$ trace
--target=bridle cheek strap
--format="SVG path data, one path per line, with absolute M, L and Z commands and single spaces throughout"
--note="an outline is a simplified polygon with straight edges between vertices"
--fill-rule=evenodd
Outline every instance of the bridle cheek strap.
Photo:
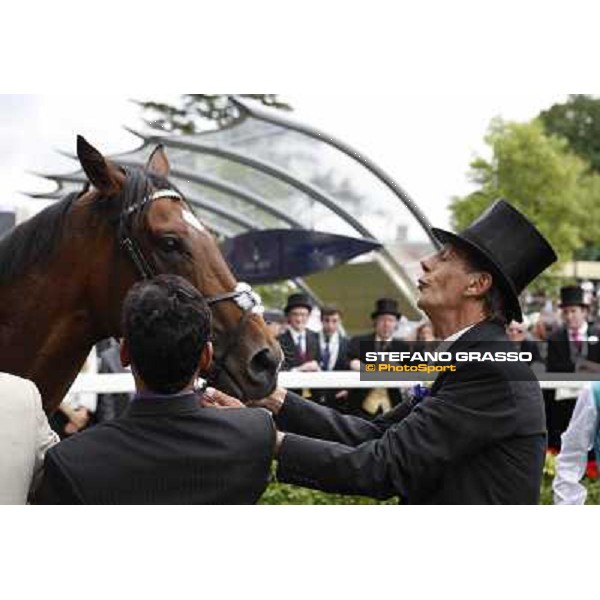
M 211 307 L 215 304 L 225 301 L 233 301 L 242 311 L 242 315 L 234 331 L 229 337 L 223 353 L 213 364 L 210 378 L 213 382 L 225 367 L 225 362 L 230 352 L 237 342 L 250 316 L 263 314 L 264 308 L 260 295 L 252 290 L 251 286 L 244 282 L 238 282 L 233 291 L 205 298 L 207 303 Z M 184 202 L 182 196 L 173 189 L 160 189 L 140 201 L 128 207 L 121 215 L 119 234 L 119 243 L 128 255 L 139 274 L 144 279 L 150 279 L 156 275 L 156 271 L 152 267 L 135 241 L 130 224 L 130 218 L 141 211 L 145 206 L 160 198 L 170 198 Z

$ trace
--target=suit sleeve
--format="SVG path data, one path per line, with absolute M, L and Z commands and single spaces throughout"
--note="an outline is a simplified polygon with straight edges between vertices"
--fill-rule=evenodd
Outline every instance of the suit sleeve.
M 83 503 L 74 488 L 68 476 L 61 467 L 55 455 L 56 451 L 52 449 L 46 453 L 43 478 L 34 500 L 36 504 L 66 505 L 81 504 Z
M 435 396 L 425 399 L 403 420 L 387 428 L 382 436 L 354 447 L 338 442 L 318 440 L 293 434 L 286 435 L 280 450 L 278 468 L 278 480 L 330 492 L 363 495 L 379 498 L 387 498 L 396 495 L 413 502 L 436 486 L 448 467 L 489 443 L 513 433 L 515 425 L 515 403 L 506 381 L 491 371 L 486 376 L 464 373 L 461 380 L 449 383 Z
M 412 408 L 412 404 L 408 402 L 403 403 L 387 413 L 372 421 L 368 421 L 359 417 L 341 414 L 337 411 L 306 400 L 292 392 L 288 391 L 284 404 L 276 419 L 277 426 L 281 431 L 299 434 L 307 437 L 339 442 L 349 446 L 356 446 L 366 441 L 379 438 L 389 426 L 400 421 L 407 416 Z

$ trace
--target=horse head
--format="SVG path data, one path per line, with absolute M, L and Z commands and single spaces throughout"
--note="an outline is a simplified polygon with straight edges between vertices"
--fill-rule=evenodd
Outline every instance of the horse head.
M 260 301 L 248 286 L 236 282 L 211 233 L 196 217 L 180 192 L 169 180 L 169 161 L 162 146 L 158 146 L 152 153 L 145 168 L 122 167 L 106 158 L 82 137 L 78 135 L 77 154 L 82 167 L 92 186 L 77 199 L 74 208 L 88 227 L 92 224 L 99 239 L 105 239 L 109 260 L 100 251 L 90 258 L 88 289 L 98 337 L 119 336 L 121 306 L 128 289 L 138 279 L 164 273 L 177 274 L 189 280 L 206 298 L 213 311 L 213 337 L 215 344 L 215 367 L 209 375 L 209 381 L 217 387 L 246 399 L 256 399 L 269 394 L 275 386 L 277 371 L 282 359 L 281 349 L 262 320 Z

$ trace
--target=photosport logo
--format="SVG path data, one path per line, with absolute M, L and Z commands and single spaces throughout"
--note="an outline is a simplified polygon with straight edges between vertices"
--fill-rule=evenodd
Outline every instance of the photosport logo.
M 394 341 L 383 349 L 374 342 L 360 342 L 361 358 L 361 380 L 370 381 L 387 381 L 391 380 L 410 381 L 432 381 L 444 373 L 457 373 L 465 364 L 480 363 L 511 363 L 507 370 L 513 381 L 532 380 L 539 378 L 540 369 L 534 367 L 542 367 L 544 380 L 569 381 L 579 381 L 600 380 L 600 373 L 576 369 L 575 373 L 546 373 L 543 363 L 535 365 L 538 356 L 529 351 L 523 351 L 513 341 L 486 342 L 486 352 L 474 351 L 471 343 L 458 341 L 449 344 L 445 342 L 421 342 L 410 349 L 408 342 Z

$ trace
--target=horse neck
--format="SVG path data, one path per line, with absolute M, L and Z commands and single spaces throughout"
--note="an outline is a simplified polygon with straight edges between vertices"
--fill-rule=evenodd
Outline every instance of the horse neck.
M 90 307 L 87 302 L 85 265 L 79 265 L 72 257 L 79 254 L 72 248 L 68 253 L 62 252 L 41 271 L 34 271 L 15 281 L 0 287 L 2 302 L 0 309 L 0 369 L 33 380 L 39 388 L 46 412 L 52 412 L 61 402 L 84 362 L 97 338 Z

